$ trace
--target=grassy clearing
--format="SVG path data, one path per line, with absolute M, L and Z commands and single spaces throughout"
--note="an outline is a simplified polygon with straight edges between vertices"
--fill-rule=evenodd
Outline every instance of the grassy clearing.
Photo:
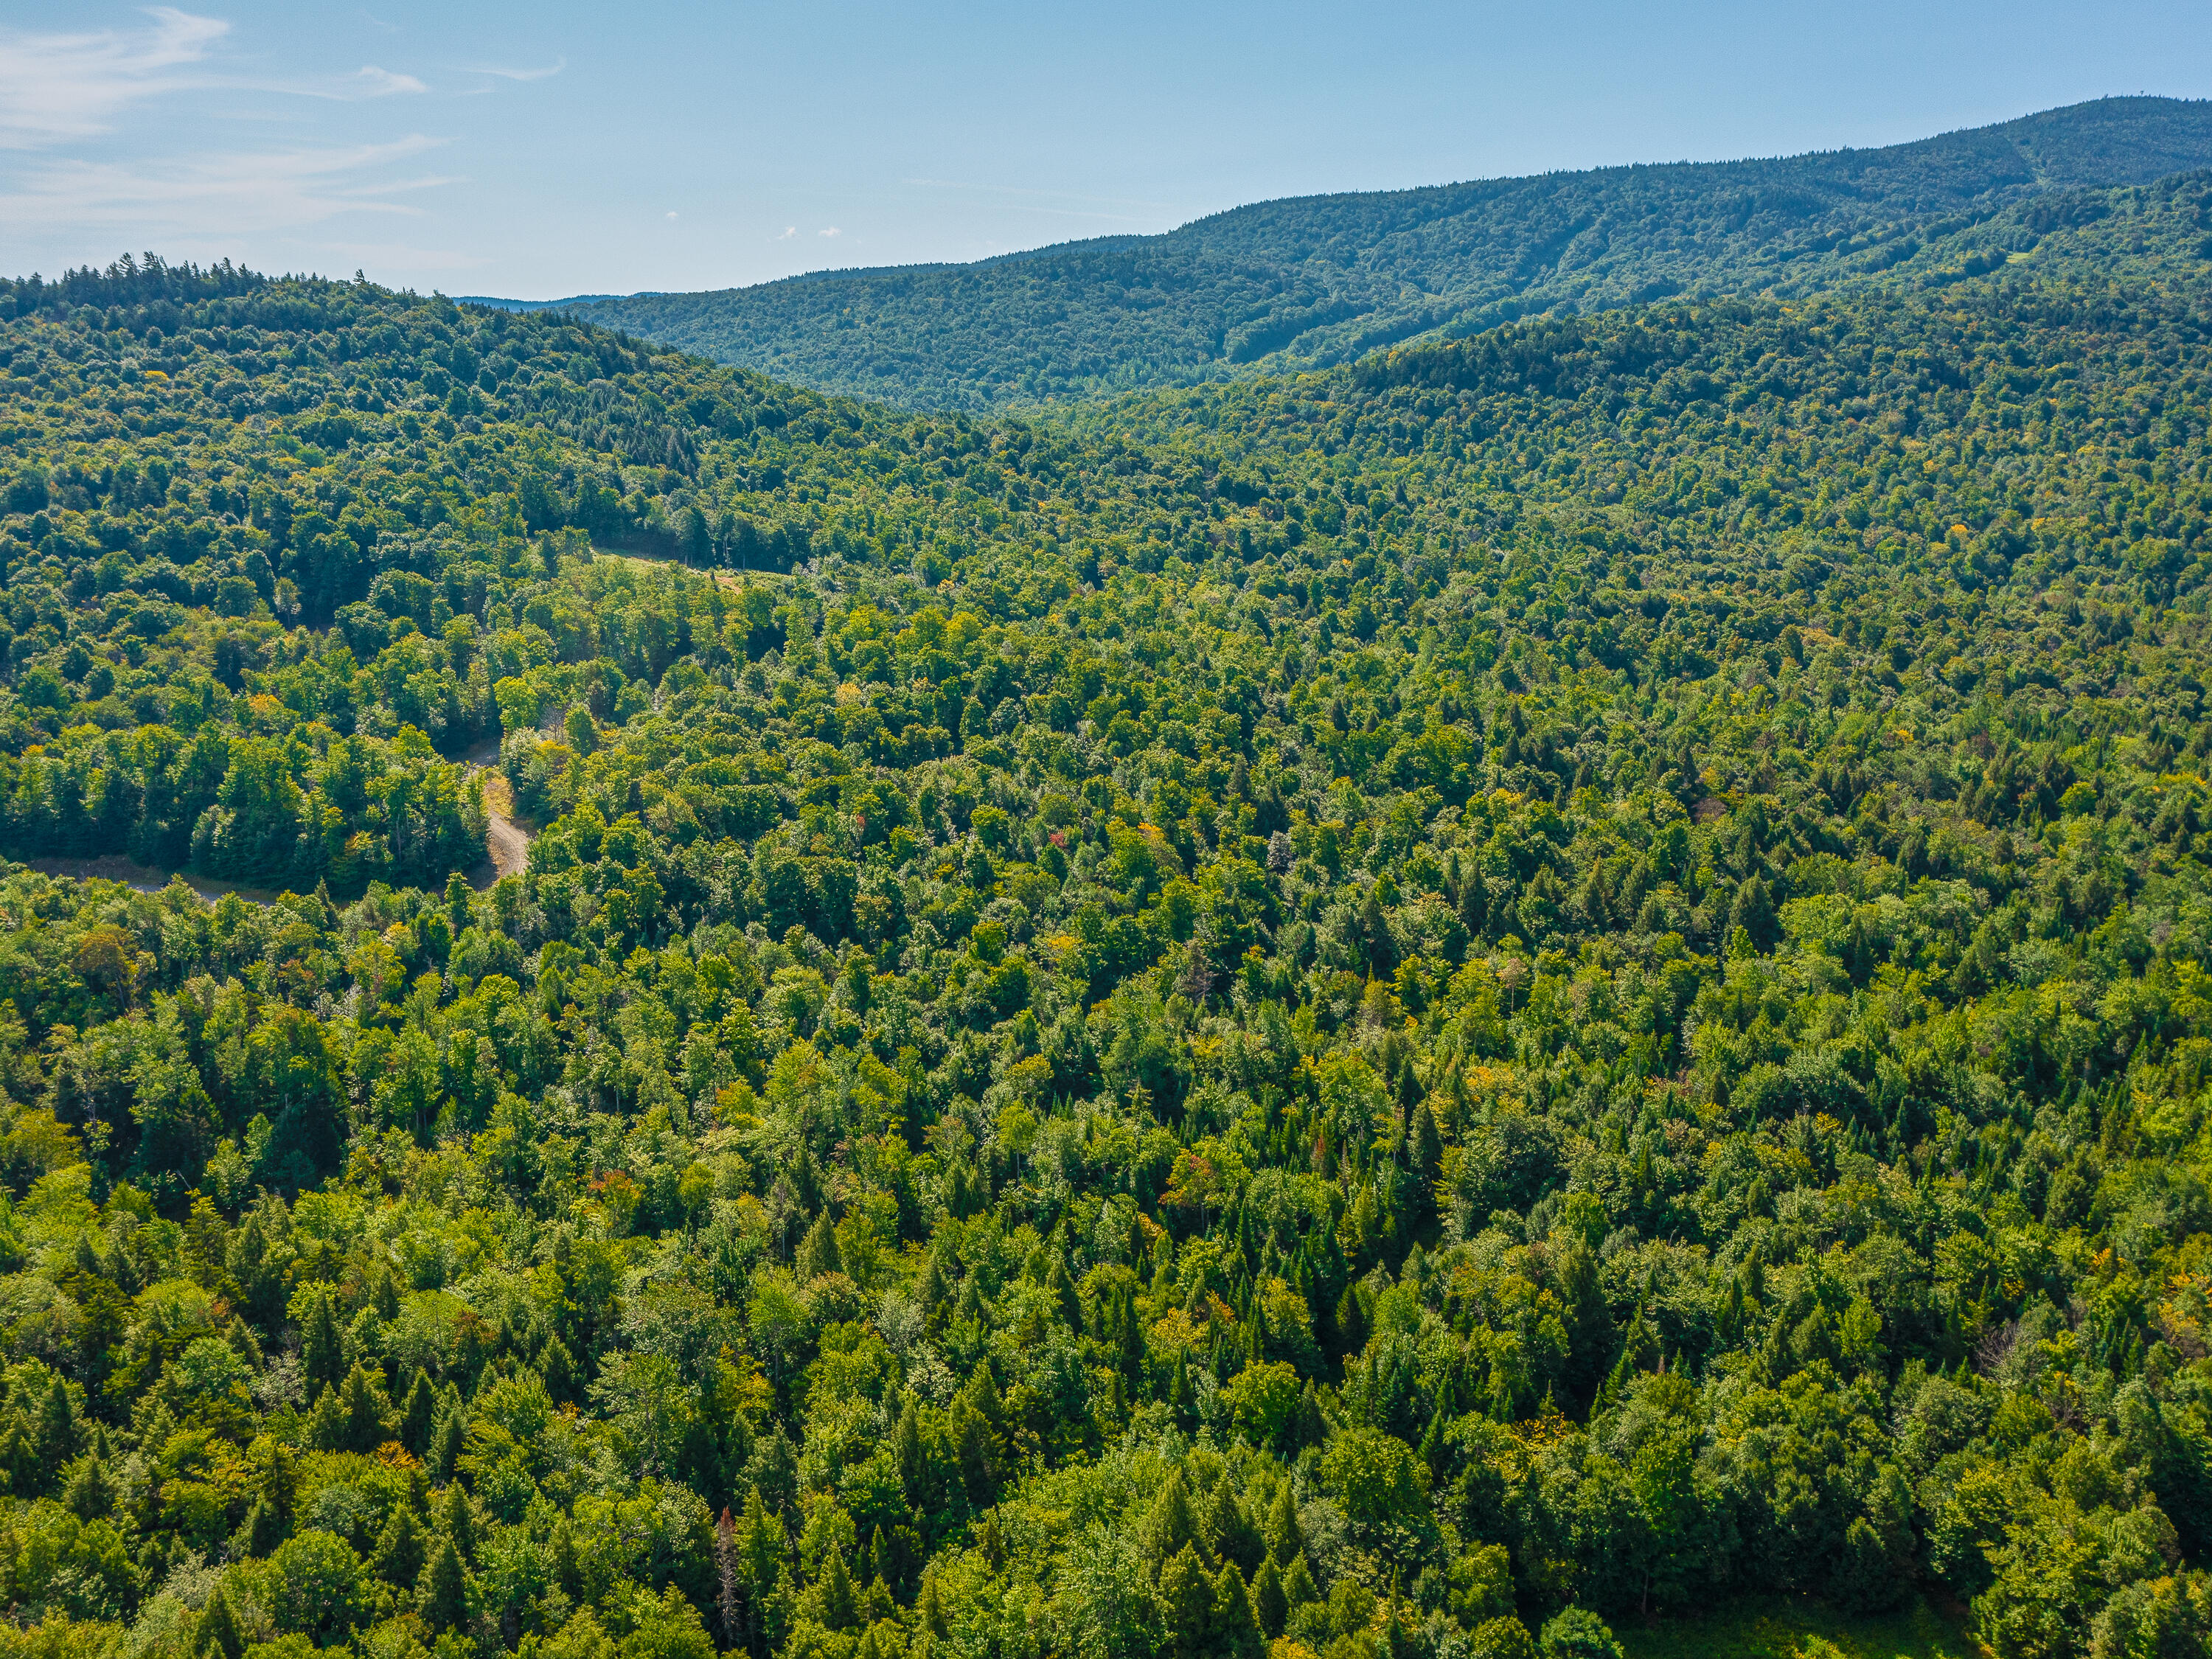
M 592 555 L 595 560 L 609 560 L 643 566 L 660 567 L 676 565 L 692 574 L 711 576 L 725 587 L 738 588 L 753 580 L 769 586 L 790 581 L 793 573 L 766 569 L 740 568 L 687 565 L 674 556 L 610 550 L 594 544 Z
M 1987 1651 L 1959 1620 L 1921 1600 L 1890 1614 L 1854 1617 L 1810 1598 L 1776 1597 L 1731 1602 L 1705 1614 L 1641 1626 L 1627 1620 L 1613 1628 L 1628 1659 L 1985 1659 Z

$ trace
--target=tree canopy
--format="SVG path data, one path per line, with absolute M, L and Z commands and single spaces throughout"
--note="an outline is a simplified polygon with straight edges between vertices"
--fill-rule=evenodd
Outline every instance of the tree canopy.
M 923 1658 L 1060 1653 L 1358 1659 L 1618 1652 L 1615 1632 L 1740 1594 L 1806 1593 L 1849 1610 L 1954 1599 L 2003 1656 L 2203 1652 L 2212 1622 L 2212 1212 L 2207 476 L 2212 353 L 2204 179 L 2104 193 L 2037 260 L 1961 262 L 1937 280 L 1544 317 L 1316 372 L 1147 393 L 1053 422 L 915 414 L 788 387 L 587 325 L 348 284 L 137 262 L 4 289 L 0 886 L 0 1547 L 8 1653 Z M 483 862 L 501 825 L 528 838 L 519 868 Z M 210 904 L 172 872 L 246 886 Z

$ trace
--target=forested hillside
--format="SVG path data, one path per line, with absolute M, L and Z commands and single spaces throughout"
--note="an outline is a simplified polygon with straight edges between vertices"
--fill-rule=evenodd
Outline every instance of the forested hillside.
M 594 300 L 580 308 L 594 320 L 814 386 L 918 407 L 982 410 L 1334 363 L 1426 333 L 1467 333 L 1552 309 L 1594 311 L 1680 295 L 1801 295 L 1885 272 L 1913 282 L 1969 252 L 2027 251 L 2067 210 L 2005 216 L 2008 207 L 2082 187 L 2139 184 L 2212 162 L 2212 106 L 2142 97 L 2107 100 L 1887 149 L 1736 162 L 1621 167 L 1401 191 L 1286 199 L 1217 214 L 1166 234 L 1072 244 L 969 265 L 823 274 L 739 289 Z
M 1739 1595 L 1801 1594 L 1849 1613 L 1956 1604 L 2002 1656 L 2201 1654 L 2212 1641 L 2212 1036 L 2207 501 L 2212 346 L 2203 178 L 2100 197 L 2054 260 L 1953 265 L 1940 284 L 1550 317 L 1317 374 L 1158 393 L 1060 425 L 914 414 L 796 391 L 550 315 L 154 263 L 5 287 L 3 854 L 117 852 L 290 891 L 270 905 L 4 868 L 0 926 L 0 1654 L 686 1659 L 1596 1657 Z M 486 794 L 535 832 L 526 871 L 474 888 Z

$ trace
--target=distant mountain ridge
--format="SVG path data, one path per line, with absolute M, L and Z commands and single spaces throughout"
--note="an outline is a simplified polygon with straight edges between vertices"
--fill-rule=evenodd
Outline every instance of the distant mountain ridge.
M 817 273 L 743 289 L 492 305 L 575 308 L 597 322 L 807 385 L 913 406 L 982 410 L 1330 364 L 1425 336 L 1450 338 L 1541 311 L 1601 309 L 1683 295 L 1761 292 L 1788 297 L 1902 266 L 1929 245 L 1993 221 L 2027 198 L 2081 187 L 2138 184 L 2212 164 L 2212 102 L 2146 97 L 2103 100 L 1899 145 L 1741 161 L 1629 166 L 1399 191 L 1287 198 L 1228 210 L 1163 234 L 1066 244 L 978 263 Z
M 612 301 L 652 299 L 664 297 L 662 291 L 649 290 L 625 295 L 580 295 L 547 301 L 531 301 L 480 295 L 455 296 L 456 303 L 480 305 L 520 313 L 545 310 L 564 310 Z

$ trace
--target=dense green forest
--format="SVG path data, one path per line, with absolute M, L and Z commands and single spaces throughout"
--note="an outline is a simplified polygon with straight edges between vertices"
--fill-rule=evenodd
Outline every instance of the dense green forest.
M 1518 317 L 1560 309 L 1595 311 L 1676 295 L 1767 293 L 1786 299 L 1871 276 L 1919 282 L 1970 256 L 2023 252 L 2067 216 L 2070 190 L 2136 184 L 2212 163 L 2212 106 L 2160 98 L 2111 99 L 1891 148 L 1735 162 L 1629 167 L 1396 191 L 1288 199 L 1234 209 L 1161 235 L 1077 242 L 967 265 L 823 273 L 740 289 L 593 299 L 575 307 L 592 320 L 814 386 L 917 407 L 979 411 L 1338 363 L 1419 335 L 1473 333 Z
M 154 260 L 0 286 L 3 854 L 136 859 L 141 884 L 0 869 L 0 1654 L 294 1659 L 336 1647 L 384 1659 L 1596 1659 L 1734 1597 L 1805 1595 L 1845 1613 L 1954 1604 L 2004 1659 L 2200 1654 L 2212 1647 L 2212 793 L 2209 179 L 2102 193 L 2034 259 L 1958 264 L 1936 282 L 1547 317 L 1313 374 L 1152 393 L 1055 423 L 916 414 L 787 387 L 553 315 Z M 493 812 L 532 832 L 526 869 L 475 884 Z M 158 872 L 184 868 L 271 890 L 210 905 Z

